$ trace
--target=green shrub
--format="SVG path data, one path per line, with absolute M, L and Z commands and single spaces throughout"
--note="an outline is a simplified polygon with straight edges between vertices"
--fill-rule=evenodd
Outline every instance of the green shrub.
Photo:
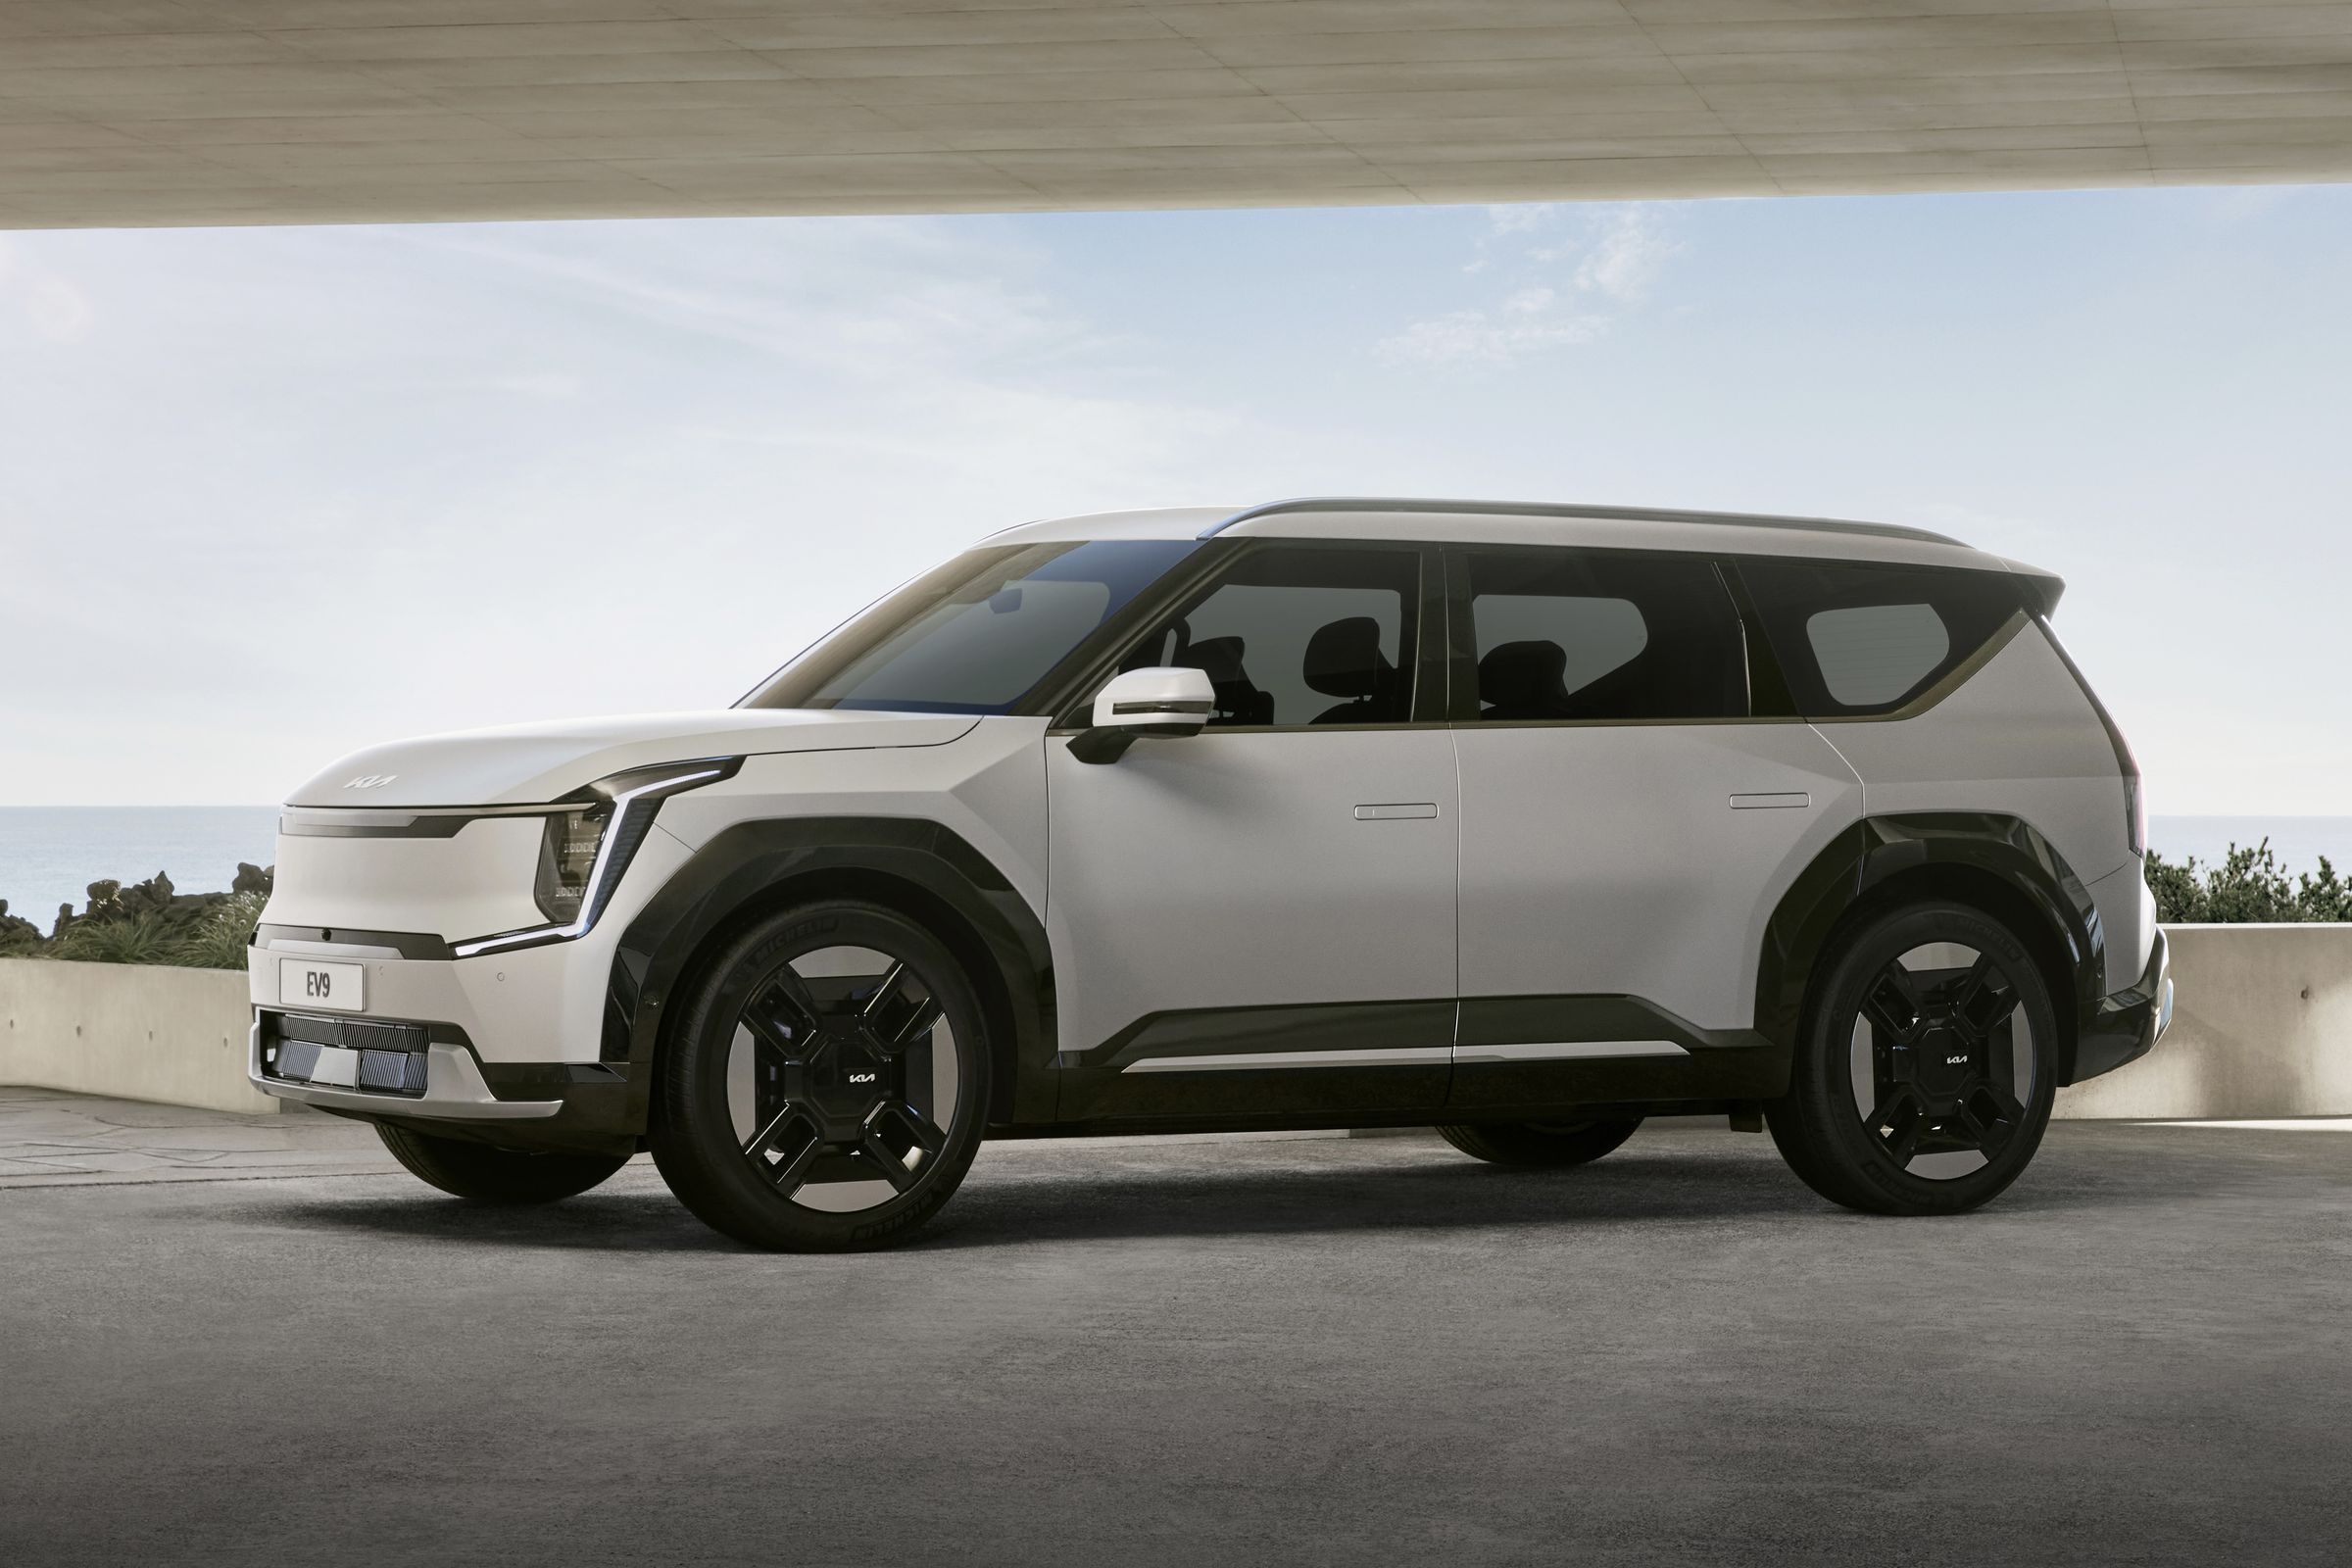
M 247 877 L 241 871 L 238 890 L 227 894 L 177 895 L 162 875 L 128 889 L 112 880 L 91 884 L 89 906 L 80 916 L 61 915 L 58 929 L 45 940 L 31 923 L 7 915 L 0 902 L 0 956 L 37 957 L 76 961 L 243 969 L 247 964 L 248 945 L 270 895 L 266 872 Z
M 171 956 L 177 945 L 168 929 L 169 923 L 160 913 L 144 912 L 124 918 L 77 921 L 50 944 L 44 956 L 69 960 L 132 964 L 166 964 L 174 961 Z
M 192 930 L 171 946 L 168 962 L 190 966 L 240 970 L 246 966 L 249 944 L 268 897 L 259 893 L 234 894 L 207 911 Z
M 2157 903 L 2159 920 L 2169 923 L 2352 922 L 2352 884 L 2339 877 L 2328 857 L 2320 858 L 2318 874 L 2299 873 L 2292 880 L 2277 860 L 2267 838 L 2252 849 L 2231 844 L 2221 865 L 2202 867 L 2193 855 L 2176 865 L 2151 849 L 2146 857 L 2146 876 Z

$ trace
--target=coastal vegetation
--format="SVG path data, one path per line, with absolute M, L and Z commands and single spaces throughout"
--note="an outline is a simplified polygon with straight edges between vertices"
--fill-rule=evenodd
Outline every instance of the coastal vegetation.
M 2152 850 L 2146 858 L 2146 878 L 2156 899 L 2161 923 L 2352 922 L 2352 883 L 2340 877 L 2327 856 L 2319 857 L 2319 872 L 2290 875 L 2277 860 L 2267 837 L 2252 849 L 2231 844 L 2220 865 L 2203 865 L 2192 856 L 2177 865 Z
M 89 884 L 85 907 L 79 913 L 63 904 L 47 936 L 34 922 L 9 913 L 8 902 L 0 899 L 0 957 L 26 957 L 104 962 L 243 969 L 248 945 L 270 890 L 272 869 L 240 863 L 230 891 L 181 895 L 165 873 L 127 886 L 111 879 Z

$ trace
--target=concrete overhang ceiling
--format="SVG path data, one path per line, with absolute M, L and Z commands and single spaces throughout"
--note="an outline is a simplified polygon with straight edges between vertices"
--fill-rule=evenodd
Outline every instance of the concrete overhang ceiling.
M 2268 6 L 2135 0 L 0 0 L 0 228 L 1502 201 L 2334 180 L 2352 177 L 2352 0 Z

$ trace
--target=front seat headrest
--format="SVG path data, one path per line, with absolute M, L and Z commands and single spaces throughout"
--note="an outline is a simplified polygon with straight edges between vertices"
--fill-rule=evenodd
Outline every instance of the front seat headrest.
M 1245 640 L 1237 635 L 1211 638 L 1190 643 L 1184 650 L 1183 657 L 1191 666 L 1202 669 L 1214 683 L 1230 683 L 1245 679 L 1244 665 Z
M 1321 627 L 1312 635 L 1305 651 L 1302 674 L 1307 687 L 1320 694 L 1350 699 L 1368 699 L 1378 694 L 1393 667 L 1380 647 L 1380 624 L 1370 615 L 1340 618 Z

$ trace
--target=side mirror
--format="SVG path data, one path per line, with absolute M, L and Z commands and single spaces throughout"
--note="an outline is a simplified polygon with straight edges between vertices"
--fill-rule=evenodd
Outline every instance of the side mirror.
M 1204 727 L 1215 706 L 1214 691 L 1206 671 L 1186 667 L 1152 667 L 1121 672 L 1103 686 L 1095 700 L 1091 726 L 1070 742 L 1071 755 L 1081 761 L 1099 763 L 1116 760 L 1139 736 L 1178 737 L 1196 734 Z

